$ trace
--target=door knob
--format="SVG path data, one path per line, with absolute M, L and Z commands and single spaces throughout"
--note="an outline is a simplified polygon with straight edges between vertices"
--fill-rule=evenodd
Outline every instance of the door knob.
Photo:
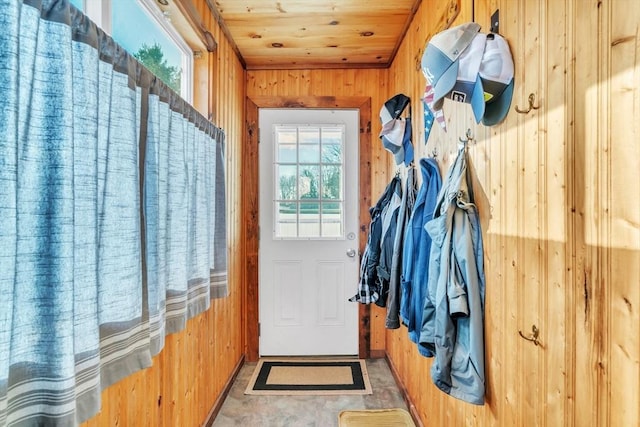
M 355 257 L 356 253 L 356 250 L 352 248 L 346 251 L 347 256 L 351 257 Z

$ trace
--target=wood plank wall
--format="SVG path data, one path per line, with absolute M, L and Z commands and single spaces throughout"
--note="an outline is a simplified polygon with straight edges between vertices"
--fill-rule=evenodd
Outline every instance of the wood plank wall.
M 445 108 L 449 130 L 448 134 L 434 128 L 427 147 L 417 143 L 421 156 L 430 156 L 435 148 L 444 171 L 455 153 L 458 139 L 469 127 L 476 140 L 470 149 L 480 185 L 486 197 L 479 207 L 484 227 L 486 290 L 485 336 L 487 387 L 487 405 L 478 408 L 447 396 L 432 386 L 429 374 L 431 360 L 420 357 L 403 329 L 387 332 L 386 345 L 388 356 L 416 407 L 412 408 L 425 425 L 478 426 L 534 425 L 617 426 L 640 425 L 640 290 L 640 128 L 639 3 L 632 0 L 540 0 L 464 0 L 455 25 L 475 19 L 488 32 L 491 12 L 500 8 L 500 31 L 510 43 L 516 66 L 516 86 L 511 110 L 504 124 L 490 128 L 475 125 L 469 106 L 446 101 Z M 448 0 L 424 1 L 390 70 L 389 94 L 403 91 L 418 99 L 425 84 L 414 65 L 425 41 L 442 22 L 439 10 L 447 7 Z M 529 94 L 535 94 L 538 108 L 525 115 L 516 113 L 512 106 L 526 107 Z M 524 340 L 519 334 L 530 335 L 533 324 L 540 330 L 540 346 Z M 415 131 L 422 136 L 421 123 Z
M 195 99 L 198 106 L 209 106 L 216 124 L 226 131 L 228 240 L 229 248 L 229 297 L 212 301 L 212 306 L 208 311 L 188 322 L 185 330 L 167 337 L 164 350 L 153 359 L 153 366 L 121 381 L 102 392 L 102 412 L 82 425 L 87 426 L 198 426 L 202 425 L 244 354 L 242 327 L 241 251 L 240 238 L 242 227 L 240 220 L 240 179 L 242 168 L 242 132 L 245 91 L 245 73 L 233 50 L 209 11 L 206 0 L 194 0 L 195 4 L 207 27 L 218 42 L 218 52 L 203 55 L 210 65 L 210 82 L 207 89 L 200 81 Z
M 576 425 L 593 423 L 599 425 L 640 425 L 640 257 L 639 253 L 640 241 L 640 146 L 637 141 L 640 136 L 640 38 L 639 34 L 640 4 L 632 0 L 593 1 L 573 3 L 570 25 L 574 28 L 572 42 L 575 53 L 574 80 L 570 87 L 575 120 L 574 157 L 571 184 L 575 190 L 571 201 L 576 210 L 573 215 L 576 240 L 572 249 L 575 256 L 572 279 L 576 295 L 572 326 L 575 335 Z

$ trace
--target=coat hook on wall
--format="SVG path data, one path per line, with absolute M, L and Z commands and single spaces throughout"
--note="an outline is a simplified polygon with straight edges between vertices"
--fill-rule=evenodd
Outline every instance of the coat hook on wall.
M 466 132 L 466 137 L 465 139 L 461 138 L 459 138 L 459 141 L 464 144 L 466 145 L 470 142 L 474 140 L 474 139 L 471 133 L 471 129 L 469 127 Z
M 533 344 L 537 346 L 541 344 L 539 343 L 538 339 L 539 335 L 539 331 L 537 327 L 534 325 L 532 325 L 532 332 L 530 336 L 528 337 L 523 334 L 522 331 L 518 331 L 521 337 L 526 340 L 532 342 L 533 342 Z
M 540 108 L 539 104 L 538 106 L 534 105 L 535 99 L 535 94 L 531 93 L 528 98 L 528 107 L 526 110 L 522 109 L 520 109 L 516 104 L 515 108 L 516 112 L 523 114 L 527 114 L 528 113 L 532 110 L 536 110 Z

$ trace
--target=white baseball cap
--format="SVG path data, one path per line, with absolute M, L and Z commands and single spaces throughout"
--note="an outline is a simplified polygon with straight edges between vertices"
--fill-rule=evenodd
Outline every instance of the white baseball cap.
M 495 125 L 501 122 L 506 116 L 510 107 L 512 99 L 514 87 L 514 65 L 513 60 L 508 43 L 503 37 L 498 34 L 491 33 L 486 36 L 486 43 L 479 72 L 479 75 L 484 93 L 485 109 L 482 119 L 482 123 L 487 126 Z

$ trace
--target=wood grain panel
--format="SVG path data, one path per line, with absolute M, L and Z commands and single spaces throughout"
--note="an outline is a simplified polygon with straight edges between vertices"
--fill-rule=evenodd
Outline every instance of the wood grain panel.
M 397 0 L 393 2 L 374 2 L 359 0 L 343 0 L 339 2 L 315 2 L 291 0 L 284 0 L 277 2 L 258 2 L 234 0 L 217 0 L 215 4 L 226 27 L 241 51 L 248 69 L 323 68 L 387 67 L 393 58 L 419 0 Z
M 486 280 L 485 341 L 487 388 L 485 407 L 474 407 L 455 400 L 436 390 L 429 380 L 431 361 L 418 356 L 404 329 L 387 332 L 387 354 L 413 403 L 412 411 L 427 425 L 581 425 L 639 425 L 640 417 L 637 401 L 640 397 L 638 292 L 640 257 L 640 230 L 638 118 L 638 4 L 623 0 L 610 2 L 477 0 L 463 3 L 457 24 L 473 19 L 488 31 L 491 13 L 500 8 L 500 30 L 510 43 L 516 66 L 516 87 L 511 111 L 502 125 L 490 128 L 474 124 L 468 105 L 445 102 L 448 133 L 435 128 L 426 146 L 415 145 L 421 157 L 436 154 L 444 172 L 456 151 L 457 139 L 469 127 L 476 140 L 469 148 L 479 184 L 487 198 L 487 205 L 479 207 L 484 230 Z M 408 91 L 415 95 L 422 89 L 408 71 L 424 49 L 420 39 L 433 33 L 439 10 L 446 2 L 423 2 L 390 70 L 389 92 Z M 534 92 L 539 109 L 522 116 L 514 112 L 513 103 L 526 108 L 528 95 Z M 519 331 L 529 337 L 533 324 L 540 330 L 539 346 L 520 338 Z
M 636 2 L 615 1 L 606 3 L 592 2 L 576 11 L 576 40 L 582 37 L 590 41 L 592 48 L 579 45 L 583 56 L 576 56 L 576 118 L 584 116 L 584 120 L 576 121 L 576 150 L 574 172 L 574 181 L 583 191 L 575 194 L 577 241 L 576 247 L 576 277 L 574 283 L 580 302 L 575 314 L 576 354 L 576 387 L 587 387 L 587 393 L 576 395 L 576 406 L 589 408 L 586 414 L 577 412 L 576 422 L 596 422 L 601 425 L 638 425 L 640 417 L 638 413 L 639 379 L 638 313 L 639 251 L 640 243 L 638 189 L 638 145 L 633 142 L 638 137 L 638 38 L 637 23 L 640 10 Z
M 575 194 L 575 203 L 578 214 L 576 218 L 576 293 L 579 304 L 576 313 L 576 384 L 585 387 L 585 393 L 576 394 L 576 406 L 585 408 L 585 412 L 576 414 L 576 422 L 595 422 L 602 424 L 607 418 L 604 395 L 608 394 L 604 371 L 606 367 L 606 332 L 608 328 L 605 301 L 606 297 L 602 274 L 603 264 L 601 244 L 603 234 L 597 230 L 602 217 L 600 189 L 603 178 L 602 158 L 605 154 L 602 150 L 601 120 L 606 119 L 602 114 L 601 107 L 603 88 L 598 83 L 602 70 L 599 65 L 601 45 L 606 42 L 591 32 L 607 23 L 603 13 L 608 7 L 603 10 L 591 1 L 587 6 L 576 10 L 576 38 L 583 37 L 591 41 L 593 48 L 582 45 L 575 46 L 581 54 L 576 56 L 576 116 L 591 119 L 576 123 L 576 135 L 579 142 L 576 146 L 576 159 L 574 163 L 575 187 L 585 189 Z
M 609 131 L 604 133 L 603 150 L 608 154 L 608 163 L 603 173 L 602 187 L 606 188 L 605 222 L 602 226 L 610 263 L 604 271 L 604 283 L 610 283 L 610 292 L 606 304 L 609 309 L 608 330 L 609 335 L 607 380 L 611 394 L 608 425 L 631 425 L 640 423 L 640 311 L 640 202 L 638 196 L 640 185 L 640 121 L 638 117 L 640 102 L 640 35 L 638 29 L 640 6 L 637 2 L 618 1 L 612 1 L 607 12 L 609 25 L 600 45 L 608 51 L 608 63 L 600 63 L 609 88 L 602 104 L 602 113 L 608 115 Z
M 212 307 L 206 312 L 188 321 L 185 330 L 167 337 L 165 347 L 161 353 L 153 359 L 153 366 L 124 379 L 103 392 L 101 412 L 82 426 L 131 426 L 138 425 L 161 426 L 198 426 L 202 425 L 243 355 L 242 338 L 240 232 L 243 226 L 240 222 L 240 184 L 237 178 L 242 172 L 242 148 L 241 141 L 244 106 L 245 72 L 212 16 L 204 0 L 194 0 L 194 4 L 206 25 L 220 44 L 215 55 L 198 61 L 215 61 L 215 66 L 209 70 L 209 84 L 204 84 L 201 72 L 196 87 L 200 92 L 194 96 L 200 110 L 206 115 L 205 108 L 220 112 L 215 120 L 226 132 L 227 177 L 228 259 L 229 297 L 212 301 Z M 212 94 L 214 87 L 220 88 Z

